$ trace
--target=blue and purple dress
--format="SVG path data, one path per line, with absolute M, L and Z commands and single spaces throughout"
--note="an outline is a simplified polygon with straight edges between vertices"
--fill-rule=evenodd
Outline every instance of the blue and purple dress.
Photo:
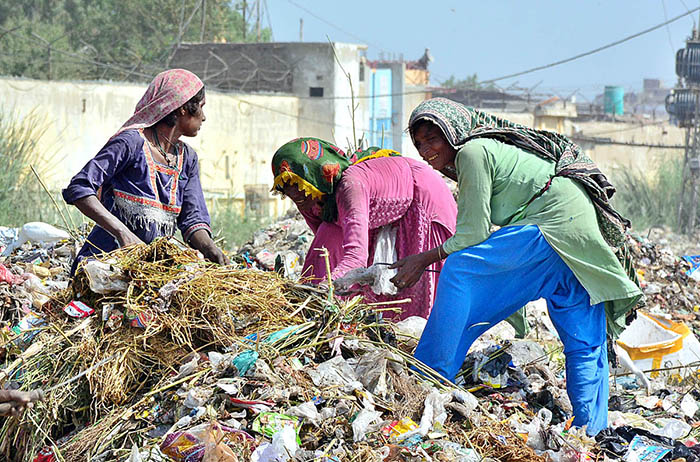
M 144 242 L 149 243 L 160 236 L 173 236 L 177 228 L 181 231 L 184 241 L 188 242 L 195 231 L 205 229 L 211 234 L 210 219 L 201 187 L 197 153 L 184 142 L 179 144 L 181 154 L 177 160 L 177 165 L 172 167 L 156 162 L 150 145 L 146 140 L 141 129 L 128 129 L 114 136 L 71 180 L 70 184 L 62 192 L 64 200 L 69 204 L 91 195 L 98 195 L 103 206 L 121 221 Z M 70 274 L 73 274 L 79 261 L 88 256 L 111 251 L 119 247 L 116 238 L 96 224 L 75 260 Z

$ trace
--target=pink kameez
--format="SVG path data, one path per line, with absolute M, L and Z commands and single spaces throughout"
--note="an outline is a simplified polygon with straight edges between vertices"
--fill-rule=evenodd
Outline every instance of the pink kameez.
M 305 261 L 304 274 L 319 279 L 326 279 L 325 261 L 315 249 L 326 247 L 329 252 L 333 280 L 341 277 L 354 268 L 366 267 L 372 263 L 377 233 L 382 226 L 391 224 L 397 228 L 396 241 L 396 251 L 399 259 L 429 250 L 441 244 L 455 233 L 457 208 L 452 194 L 442 178 L 423 162 L 404 157 L 386 157 L 363 161 L 346 169 L 335 193 L 339 216 L 335 223 L 323 223 L 318 217 L 305 216 L 307 222 L 314 232 L 315 237 Z M 402 312 L 387 316 L 399 320 L 412 316 L 428 317 L 433 303 L 442 260 L 428 267 L 439 272 L 426 271 L 417 283 L 412 287 L 401 290 L 395 295 L 376 295 L 366 286 L 361 289 L 366 301 L 375 302 L 410 298 L 412 302 L 401 305 Z

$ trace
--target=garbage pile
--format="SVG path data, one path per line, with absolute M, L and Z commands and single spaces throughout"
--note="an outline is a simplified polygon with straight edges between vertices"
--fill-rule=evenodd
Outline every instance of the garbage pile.
M 632 255 L 641 287 L 646 297 L 647 311 L 658 314 L 672 314 L 674 319 L 689 323 L 695 330 L 696 335 L 700 333 L 700 272 L 697 265 L 690 264 L 692 255 L 675 253 L 679 250 L 683 252 L 692 251 L 691 243 L 679 236 L 672 235 L 657 242 L 638 235 L 629 235 L 628 240 L 628 247 Z
M 66 232 L 45 223 L 33 222 L 18 228 L 0 227 L 0 255 L 5 259 L 0 265 L 0 298 L 1 320 L 15 326 L 25 313 L 32 309 L 40 309 L 49 299 L 51 293 L 68 287 L 68 275 L 71 263 L 77 252 L 75 243 Z
M 304 261 L 314 237 L 313 233 L 299 212 L 295 209 L 290 209 L 283 219 L 255 232 L 251 240 L 245 244 L 235 253 L 246 263 L 247 267 L 270 271 L 274 270 L 293 280 L 299 279 Z
M 21 284 L 0 281 L 0 290 L 7 290 L 12 306 L 4 309 L 0 382 L 4 388 L 42 389 L 46 398 L 20 417 L 0 419 L 0 459 L 11 461 L 258 461 L 478 461 L 487 459 L 507 461 L 670 460 L 699 461 L 698 365 L 692 363 L 694 333 L 674 313 L 683 301 L 660 272 L 678 275 L 688 270 L 680 258 L 660 264 L 662 251 L 649 241 L 635 240 L 634 259 L 650 259 L 639 267 L 646 283 L 662 284 L 656 311 L 637 317 L 647 324 L 632 326 L 623 353 L 649 376 L 649 388 L 626 369 L 611 370 L 610 429 L 591 439 L 583 429 L 572 427 L 571 406 L 565 391 L 564 359 L 556 333 L 540 301 L 528 306 L 531 334 L 519 341 L 505 322 L 493 328 L 473 345 L 455 384 L 449 384 L 411 356 L 426 321 L 416 317 L 392 324 L 380 315 L 401 305 L 368 304 L 357 298 L 338 300 L 322 289 L 305 286 L 271 271 L 263 271 L 252 250 L 266 248 L 272 253 L 303 251 L 303 240 L 292 220 L 270 227 L 248 252 L 251 262 L 223 267 L 200 260 L 195 252 L 164 240 L 116 251 L 82 266 L 70 288 L 50 288 L 47 301 L 34 303 L 28 291 L 16 291 Z M 3 262 L 13 275 L 23 279 L 25 254 L 41 248 L 47 252 L 49 274 L 40 282 L 65 281 L 70 257 L 59 257 L 57 250 L 76 244 L 66 241 L 45 246 L 25 244 Z M 667 349 L 654 352 L 660 360 L 639 358 L 634 351 L 656 345 L 634 343 L 646 335 Z M 686 275 L 684 291 L 696 297 L 696 282 Z

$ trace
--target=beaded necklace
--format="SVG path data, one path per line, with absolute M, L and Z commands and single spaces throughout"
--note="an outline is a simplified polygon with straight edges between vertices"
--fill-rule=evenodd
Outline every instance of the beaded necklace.
M 168 167 L 174 168 L 177 164 L 177 160 L 180 154 L 177 144 L 171 142 L 171 145 L 174 149 L 175 161 L 171 164 L 168 154 L 163 148 L 160 142 L 157 131 L 155 127 L 151 127 L 153 133 L 155 144 L 158 149 L 161 153 L 165 159 Z

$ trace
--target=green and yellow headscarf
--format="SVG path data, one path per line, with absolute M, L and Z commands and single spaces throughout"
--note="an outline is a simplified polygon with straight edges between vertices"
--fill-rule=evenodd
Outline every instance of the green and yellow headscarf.
M 321 220 L 331 222 L 337 220 L 337 207 L 335 199 L 335 187 L 342 177 L 343 171 L 350 166 L 360 162 L 375 158 L 401 155 L 395 151 L 373 147 L 348 155 L 336 146 L 325 141 L 316 138 L 307 137 L 294 139 L 280 147 L 274 155 L 271 162 L 274 179 L 273 190 L 281 192 L 285 184 L 295 185 L 309 197 L 323 201 L 324 205 Z

